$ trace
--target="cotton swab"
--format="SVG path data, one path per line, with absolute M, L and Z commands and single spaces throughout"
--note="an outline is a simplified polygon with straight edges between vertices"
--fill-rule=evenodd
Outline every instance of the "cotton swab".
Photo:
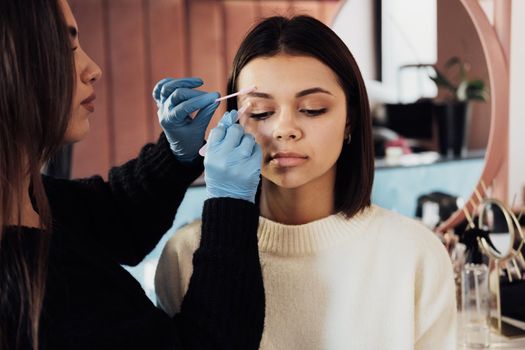
M 257 86 L 251 86 L 240 90 L 236 92 L 216 99 L 215 102 L 218 102 L 237 96 L 250 93 L 256 90 Z M 239 109 L 237 116 L 237 120 L 234 123 L 239 119 L 242 114 L 246 111 L 249 105 L 250 104 L 248 104 Z M 199 153 L 200 155 L 204 157 L 207 151 L 207 143 L 200 148 Z
M 236 96 L 250 93 L 256 90 L 256 86 L 252 86 L 240 90 L 234 93 L 221 97 L 216 99 L 215 102 L 219 102 Z

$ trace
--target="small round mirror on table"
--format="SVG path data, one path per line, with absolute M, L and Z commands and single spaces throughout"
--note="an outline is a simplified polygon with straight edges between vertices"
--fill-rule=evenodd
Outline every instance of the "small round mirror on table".
M 525 237 L 518 220 L 514 214 L 503 202 L 490 198 L 481 201 L 477 209 L 478 221 L 478 227 L 489 234 L 485 236 L 477 238 L 480 249 L 489 259 L 489 287 L 491 295 L 491 323 L 498 333 L 507 336 L 525 336 L 525 330 L 509 323 L 505 316 L 519 319 L 524 317 L 520 300 L 515 300 L 516 293 L 521 294 L 524 285 L 522 271 L 525 267 L 525 261 L 521 251 L 524 245 Z
M 512 257 L 514 240 L 515 242 L 516 232 L 514 223 L 503 203 L 494 199 L 486 199 L 480 205 L 478 211 L 478 227 L 488 232 L 488 240 L 482 237 L 478 240 L 482 249 L 487 256 L 498 261 L 504 261 Z

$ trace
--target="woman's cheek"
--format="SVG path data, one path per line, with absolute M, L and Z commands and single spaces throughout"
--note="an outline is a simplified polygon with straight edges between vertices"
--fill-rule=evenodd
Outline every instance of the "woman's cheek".
M 271 137 L 271 126 L 266 122 L 262 121 L 258 121 L 248 120 L 244 124 L 245 131 L 255 137 L 256 142 L 261 145 Z

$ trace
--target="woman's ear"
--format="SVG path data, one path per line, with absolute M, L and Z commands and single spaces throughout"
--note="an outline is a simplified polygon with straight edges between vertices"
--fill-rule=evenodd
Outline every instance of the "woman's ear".
M 348 118 L 345 125 L 345 133 L 344 131 L 345 138 L 345 142 L 346 140 L 349 144 L 349 140 L 351 137 L 351 123 L 349 118 Z

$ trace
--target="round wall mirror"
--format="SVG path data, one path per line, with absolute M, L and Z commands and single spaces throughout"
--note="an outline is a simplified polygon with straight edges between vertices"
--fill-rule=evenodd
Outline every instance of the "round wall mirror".
M 481 78 L 485 83 L 489 94 L 487 102 L 471 102 L 471 123 L 467 124 L 468 152 L 460 157 L 426 157 L 422 155 L 414 162 L 415 156 L 406 164 L 391 166 L 376 161 L 376 175 L 373 194 L 373 202 L 406 215 L 415 216 L 421 198 L 428 194 L 447 194 L 449 203 L 451 198 L 459 197 L 458 203 L 452 203 L 445 216 L 439 213 L 442 219 L 446 219 L 437 230 L 444 231 L 457 225 L 464 217 L 460 203 L 471 203 L 470 212 L 474 209 L 473 200 L 479 202 L 474 195 L 475 190 L 483 194 L 479 179 L 489 186 L 497 173 L 502 160 L 497 154 L 504 154 L 503 143 L 507 127 L 508 103 L 505 96 L 508 90 L 508 78 L 503 51 L 491 23 L 491 11 L 495 5 L 485 1 L 483 9 L 478 0 L 421 0 L 416 3 L 406 0 L 383 0 L 365 1 L 347 0 L 341 6 L 332 26 L 334 30 L 347 44 L 355 56 L 366 80 L 372 106 L 377 118 L 381 118 L 382 109 L 376 110 L 378 104 L 406 104 L 427 99 L 443 98 L 437 92 L 437 88 L 429 78 L 428 64 L 434 64 L 443 69 L 447 60 L 454 56 L 469 65 L 468 78 Z M 430 117 L 419 112 L 422 119 Z M 439 150 L 434 142 L 434 149 Z
M 73 177 L 81 177 L 96 173 L 106 173 L 111 165 L 120 163 L 134 156 L 145 142 L 154 141 L 160 131 L 149 91 L 156 81 L 165 76 L 201 76 L 207 83 L 206 89 L 220 90 L 224 88 L 229 66 L 238 44 L 255 19 L 296 9 L 301 13 L 308 13 L 329 23 L 355 54 L 366 79 L 369 95 L 379 101 L 404 102 L 418 98 L 413 92 L 429 97 L 432 86 L 428 79 L 424 80 L 425 71 L 407 67 L 400 73 L 398 67 L 418 63 L 443 62 L 454 55 L 471 64 L 470 76 L 484 78 L 490 93 L 489 102 L 476 104 L 468 133 L 482 136 L 469 138 L 470 150 L 485 149 L 485 156 L 479 154 L 476 159 L 437 163 L 432 157 L 419 159 L 420 166 L 411 166 L 409 175 L 403 172 L 409 167 L 383 167 L 377 174 L 373 195 L 376 203 L 411 216 L 416 213 L 418 196 L 434 191 L 456 194 L 469 203 L 474 189 L 484 192 L 478 182 L 480 178 L 489 186 L 496 175 L 505 171 L 506 139 L 508 124 L 508 74 L 502 46 L 478 0 L 412 0 L 264 1 L 260 0 L 244 1 L 216 0 L 196 1 L 134 1 L 70 0 L 80 28 L 90 28 L 83 35 L 82 44 L 106 73 L 98 85 L 99 95 L 103 108 L 98 109 L 89 138 L 75 146 Z M 463 211 L 455 211 L 439 229 L 443 231 L 458 224 L 463 218 Z M 414 39 L 412 35 L 435 30 L 434 40 Z M 440 47 L 440 38 L 456 46 L 444 52 Z M 493 7 L 506 6 L 507 1 L 494 1 Z M 373 34 L 385 32 L 380 42 Z M 411 57 L 391 56 L 392 51 Z M 157 37 L 170 37 L 169 41 L 158 41 Z M 498 179 L 497 184 L 504 189 L 504 181 Z M 440 25 L 440 18 L 446 18 L 445 26 Z M 485 118 L 475 108 L 490 115 Z M 432 167 L 424 166 L 426 161 L 434 163 Z M 398 12 L 409 4 L 411 9 Z M 390 50 L 399 44 L 400 50 Z M 385 73 L 380 67 L 390 67 Z M 129 84 L 131 78 L 138 83 Z M 499 26 L 505 24 L 505 16 Z M 129 88 L 119 89 L 123 84 Z M 457 27 L 463 23 L 468 27 Z

